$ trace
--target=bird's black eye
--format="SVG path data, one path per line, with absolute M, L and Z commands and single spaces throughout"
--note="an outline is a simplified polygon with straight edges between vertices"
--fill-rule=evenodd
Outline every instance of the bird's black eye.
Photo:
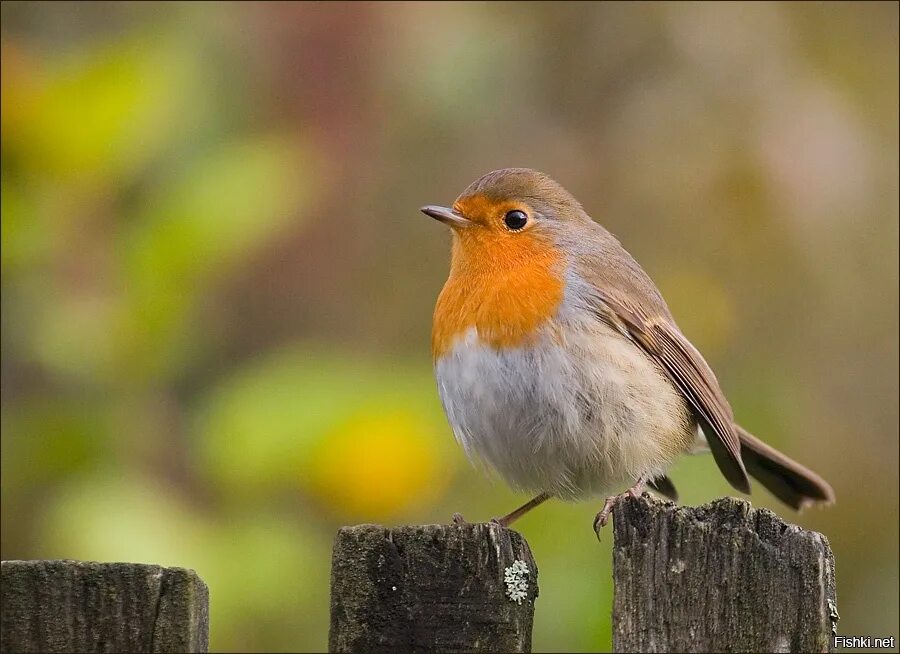
M 511 230 L 520 230 L 526 225 L 528 218 L 526 213 L 520 210 L 512 210 L 507 212 L 504 218 L 504 224 Z

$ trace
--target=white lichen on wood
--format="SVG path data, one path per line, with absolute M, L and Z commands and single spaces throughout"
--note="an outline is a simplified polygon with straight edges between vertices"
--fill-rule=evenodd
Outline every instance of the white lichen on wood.
M 342 528 L 337 535 L 332 556 L 331 621 L 328 651 L 337 653 L 372 654 L 395 652 L 492 652 L 530 652 L 535 600 L 539 592 L 539 571 L 528 546 L 520 534 L 493 523 L 401 526 L 389 529 L 373 524 Z M 521 562 L 515 569 L 520 575 L 527 574 L 527 600 L 520 603 L 510 600 L 504 580 L 506 568 L 517 561 Z
M 504 575 L 504 581 L 506 585 L 506 594 L 509 599 L 519 604 L 528 597 L 528 584 L 527 577 L 530 571 L 526 563 L 521 560 L 517 560 L 510 566 L 505 568 Z

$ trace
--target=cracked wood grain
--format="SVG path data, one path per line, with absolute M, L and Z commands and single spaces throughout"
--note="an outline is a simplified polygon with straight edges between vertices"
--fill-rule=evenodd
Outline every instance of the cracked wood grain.
M 403 526 L 390 529 L 375 524 L 342 528 L 336 536 L 332 558 L 330 651 L 364 653 L 391 652 L 530 652 L 534 604 L 537 593 L 537 569 L 527 543 L 518 533 L 493 524 Z M 525 598 L 519 603 L 509 598 L 505 574 L 516 560 L 525 562 L 529 570 Z
M 2 633 L 0 637 L 0 652 L 206 652 L 208 645 L 208 590 L 203 581 L 191 570 L 140 564 L 37 560 L 33 561 L 2 561 L 2 600 Z
M 616 652 L 830 652 L 837 618 L 833 556 L 825 536 L 786 523 L 766 509 L 753 509 L 747 501 L 725 498 L 700 507 L 681 507 L 646 496 L 618 504 L 614 511 L 614 580 L 613 645 Z

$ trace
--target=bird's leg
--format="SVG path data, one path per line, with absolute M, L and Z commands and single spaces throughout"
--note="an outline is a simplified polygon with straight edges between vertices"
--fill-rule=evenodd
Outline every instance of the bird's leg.
M 540 494 L 523 505 L 503 517 L 491 519 L 491 522 L 506 527 L 532 509 L 538 506 L 550 498 L 550 494 L 545 492 Z
M 618 502 L 627 497 L 638 498 L 643 491 L 645 483 L 644 479 L 639 479 L 631 488 L 620 494 L 607 497 L 603 508 L 596 516 L 594 520 L 593 527 L 599 540 L 600 529 L 606 525 L 613 508 Z
M 502 518 L 493 518 L 490 522 L 504 527 L 508 527 L 513 522 L 529 511 L 544 502 L 551 497 L 549 493 L 542 493 Z M 460 513 L 454 513 L 452 517 L 453 524 L 459 525 L 468 524 Z

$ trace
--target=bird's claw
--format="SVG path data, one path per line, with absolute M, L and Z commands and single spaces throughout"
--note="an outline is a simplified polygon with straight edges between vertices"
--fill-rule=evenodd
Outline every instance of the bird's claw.
M 460 513 L 457 512 L 452 515 L 452 524 L 459 526 L 469 524 L 463 517 Z M 507 520 L 504 518 L 496 518 L 496 517 L 489 520 L 489 524 L 500 526 L 505 528 L 507 525 Z
M 628 497 L 636 498 L 640 496 L 643 489 L 643 482 L 640 481 L 624 492 L 619 494 L 610 496 L 606 498 L 604 505 L 600 512 L 596 515 L 592 525 L 599 542 L 600 538 L 600 530 L 608 524 L 609 518 L 615 505 L 622 500 Z
M 617 501 L 626 496 L 626 492 L 622 494 L 607 497 L 603 508 L 595 517 L 593 523 L 593 529 L 597 537 L 598 541 L 600 541 L 600 530 L 607 525 L 612 509 Z

